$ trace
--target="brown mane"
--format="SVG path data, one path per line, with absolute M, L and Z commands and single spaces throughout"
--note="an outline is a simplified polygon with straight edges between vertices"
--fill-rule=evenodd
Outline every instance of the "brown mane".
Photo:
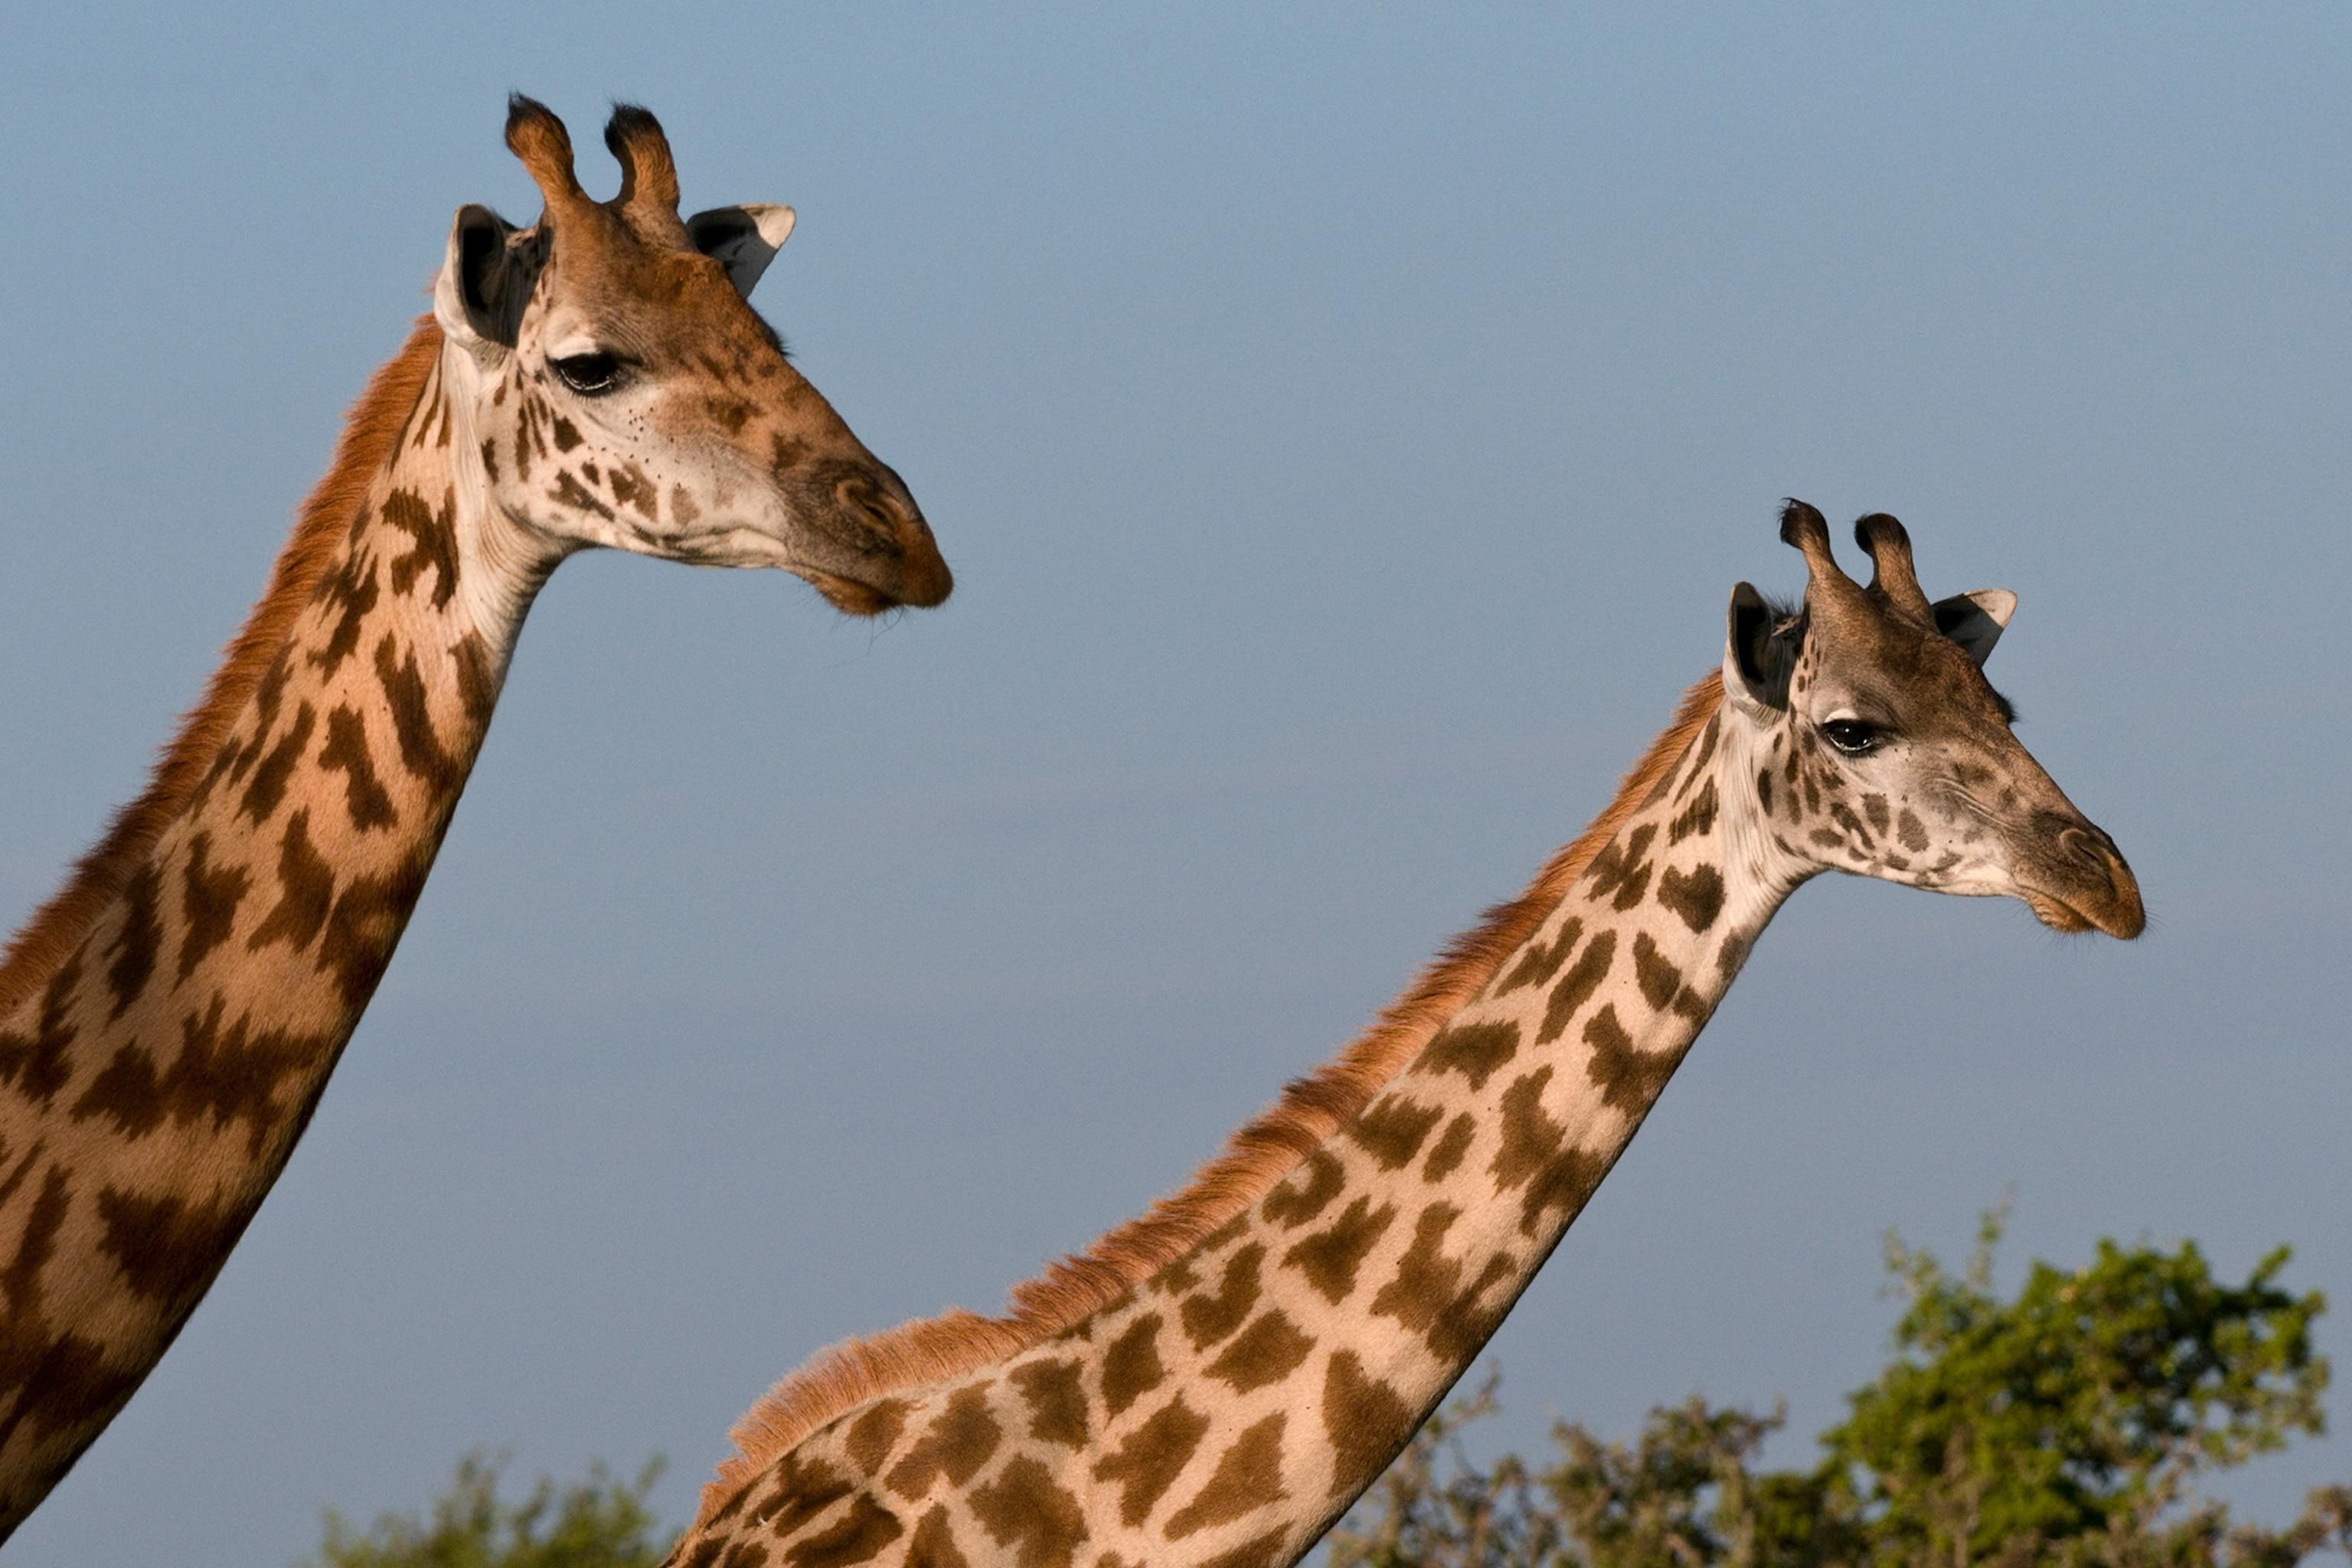
M 1505 957 L 1529 939 L 1590 861 L 1668 773 L 1721 700 L 1720 674 L 1711 673 L 1687 691 L 1674 720 L 1623 780 L 1611 805 L 1547 864 L 1519 898 L 1491 909 L 1480 925 L 1454 940 L 1367 1031 L 1334 1058 L 1286 1088 L 1276 1103 L 1244 1125 L 1182 1189 L 1013 1290 L 1006 1315 L 992 1319 L 961 1310 L 834 1345 L 779 1383 L 730 1432 L 739 1450 L 703 1489 L 698 1515 L 707 1516 L 772 1462 L 836 1415 L 888 1392 L 957 1378 L 1038 1343 L 1118 1300 L 1266 1194 L 1306 1156 L 1356 1114 L 1489 979 Z
M 185 804 L 303 609 L 437 363 L 442 334 L 429 316 L 419 318 L 398 354 L 378 370 L 349 412 L 331 465 L 304 501 L 265 592 L 227 648 L 225 660 L 158 760 L 146 790 L 117 814 L 103 837 L 76 864 L 62 889 L 35 912 L 0 953 L 0 1017 L 5 1017 L 38 989 L 71 953 Z

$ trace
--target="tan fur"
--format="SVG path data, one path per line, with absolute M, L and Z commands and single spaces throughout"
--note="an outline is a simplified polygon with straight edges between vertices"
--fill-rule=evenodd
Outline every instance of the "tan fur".
M 146 791 L 120 811 L 102 839 L 78 862 L 63 888 L 20 928 L 0 958 L 0 1016 L 5 1016 L 41 987 L 80 942 L 92 921 L 120 894 L 125 879 L 145 859 L 161 833 L 183 808 L 312 593 L 437 363 L 443 334 L 429 316 L 419 318 L 399 353 L 378 371 L 350 411 L 330 469 L 305 500 L 267 589 L 227 648 L 226 659 L 161 755 Z
M 1316 1071 L 1289 1084 L 1274 1105 L 1242 1127 L 1186 1187 L 1012 1291 L 1009 1312 L 996 1319 L 959 1310 L 830 1347 L 777 1384 L 730 1433 L 739 1450 L 703 1489 L 698 1513 L 705 1518 L 775 1459 L 842 1413 L 887 1393 L 961 1376 L 1043 1342 L 1113 1303 L 1265 1195 L 1413 1059 L 1444 1024 L 1487 983 L 1503 959 L 1528 941 L 1595 855 L 1667 774 L 1722 700 L 1717 671 L 1689 689 L 1673 721 L 1626 776 L 1612 804 L 1579 837 L 1554 856 L 1521 897 L 1490 910 L 1481 925 L 1455 939 L 1364 1035 Z

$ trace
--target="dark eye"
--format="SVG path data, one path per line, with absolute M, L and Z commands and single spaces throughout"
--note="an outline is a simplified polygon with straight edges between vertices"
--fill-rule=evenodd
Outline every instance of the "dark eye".
M 1861 755 L 1874 749 L 1882 742 L 1882 731 L 1874 726 L 1858 720 L 1841 719 L 1826 721 L 1821 727 L 1821 732 L 1832 746 L 1848 755 Z
M 550 359 L 548 363 L 558 377 L 572 391 L 583 395 L 600 395 L 614 390 L 624 379 L 623 365 L 614 355 L 599 352 Z

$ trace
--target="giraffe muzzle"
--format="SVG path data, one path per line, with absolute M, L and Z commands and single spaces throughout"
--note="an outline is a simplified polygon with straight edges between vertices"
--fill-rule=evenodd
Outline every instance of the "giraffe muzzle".
M 2050 847 L 2021 880 L 2025 900 L 2044 924 L 2062 931 L 2098 931 L 2124 941 L 2137 937 L 2145 928 L 2145 910 L 2136 877 L 2108 834 L 2086 820 L 2042 812 L 2036 817 L 2036 841 Z

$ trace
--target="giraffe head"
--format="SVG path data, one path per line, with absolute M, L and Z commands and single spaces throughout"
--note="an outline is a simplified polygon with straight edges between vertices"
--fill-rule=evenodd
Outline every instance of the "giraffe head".
M 2007 590 L 1977 590 L 1930 604 L 1916 582 L 1906 531 L 1885 513 L 1862 517 L 1854 531 L 1874 570 L 1865 587 L 1838 567 L 1822 513 L 1793 500 L 1782 510 L 1780 537 L 1805 555 L 1810 582 L 1796 613 L 1777 612 L 1746 582 L 1733 592 L 1723 679 L 1734 723 L 1749 729 L 1757 795 L 1774 843 L 1807 871 L 1833 868 L 1957 894 L 2017 896 L 2050 928 L 2134 938 L 2145 922 L 2137 880 L 2111 839 L 2075 808 L 2011 731 L 2011 710 L 1980 670 L 2017 603 Z
M 546 209 L 535 226 L 519 230 L 479 205 L 459 209 L 435 291 L 435 317 L 472 373 L 449 390 L 479 455 L 494 509 L 562 550 L 601 544 L 700 564 L 781 566 L 807 579 L 838 609 L 861 615 L 943 601 L 952 582 L 920 511 L 898 475 L 874 457 L 794 367 L 746 297 L 794 223 L 789 206 L 731 205 L 680 218 L 677 175 L 665 135 L 650 113 L 629 105 L 615 108 L 604 137 L 624 172 L 618 195 L 600 204 L 582 191 L 564 125 L 543 106 L 518 95 L 510 100 L 505 140 L 540 187 Z

